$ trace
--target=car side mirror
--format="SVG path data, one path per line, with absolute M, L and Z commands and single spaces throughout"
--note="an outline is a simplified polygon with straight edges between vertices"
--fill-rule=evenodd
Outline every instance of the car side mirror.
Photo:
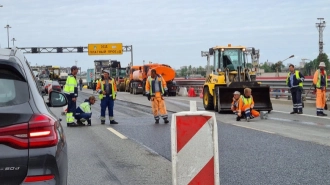
M 65 94 L 55 91 L 51 91 L 49 95 L 49 102 L 46 104 L 50 107 L 63 107 L 68 104 L 68 101 L 65 95 Z

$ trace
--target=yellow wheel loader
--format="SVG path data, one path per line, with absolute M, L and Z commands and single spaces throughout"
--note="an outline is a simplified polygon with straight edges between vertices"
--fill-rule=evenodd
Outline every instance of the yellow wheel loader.
M 213 57 L 213 64 L 214 68 L 211 74 L 207 76 L 204 84 L 203 95 L 203 105 L 206 110 L 215 110 L 217 113 L 231 111 L 231 105 L 234 91 L 239 91 L 243 96 L 245 87 L 252 88 L 252 94 L 255 104 L 254 108 L 258 111 L 269 111 L 273 110 L 270 98 L 270 87 L 257 82 L 255 72 L 247 68 L 247 54 L 250 54 L 252 59 L 256 57 L 256 53 L 254 48 L 249 48 L 242 46 L 232 46 L 229 43 L 228 46 L 218 46 L 210 48 L 208 54 L 208 61 Z

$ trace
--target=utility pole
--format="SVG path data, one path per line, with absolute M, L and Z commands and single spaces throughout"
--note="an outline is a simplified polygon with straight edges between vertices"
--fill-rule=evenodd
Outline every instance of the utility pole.
M 8 29 L 7 30 L 8 44 L 8 49 L 9 47 L 9 28 L 11 28 L 8 23 L 4 28 Z
M 319 33 L 319 54 L 322 54 L 323 52 L 323 44 L 324 46 L 323 39 L 323 32 L 326 26 L 326 21 L 325 23 L 324 18 L 316 18 L 321 22 L 317 23 L 316 24 L 316 28 L 318 29 Z
M 14 46 L 14 42 L 16 41 L 18 41 L 14 38 L 13 37 L 11 41 L 13 42 L 13 48 Z

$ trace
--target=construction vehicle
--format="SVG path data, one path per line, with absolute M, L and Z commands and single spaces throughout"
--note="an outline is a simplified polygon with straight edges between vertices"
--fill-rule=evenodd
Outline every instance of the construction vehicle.
M 47 72 L 49 75 L 49 79 L 52 81 L 58 81 L 58 82 L 60 85 L 63 90 L 63 88 L 66 82 L 67 76 L 68 78 L 68 73 L 66 71 L 62 71 L 60 67 L 58 66 L 46 66 L 47 68 Z
M 126 80 L 126 84 L 130 84 L 128 88 L 130 93 L 133 94 L 140 94 L 145 95 L 145 86 L 148 76 L 150 76 L 151 70 L 154 69 L 156 70 L 157 74 L 160 74 L 166 82 L 167 83 L 168 93 L 169 96 L 176 96 L 176 91 L 177 87 L 174 81 L 175 75 L 175 70 L 168 65 L 148 62 L 150 63 L 142 66 L 133 66 L 129 67 L 129 74 L 130 78 L 128 83 Z
M 111 60 L 94 60 L 94 76 L 96 80 L 99 80 L 100 79 L 103 72 L 103 70 L 108 69 L 109 69 L 110 61 Z
M 203 89 L 203 105 L 206 110 L 214 110 L 220 113 L 221 112 L 230 111 L 234 91 L 239 91 L 243 96 L 245 87 L 252 88 L 252 94 L 255 104 L 254 109 L 258 111 L 266 111 L 270 112 L 273 108 L 270 98 L 270 87 L 262 85 L 256 81 L 255 75 L 255 71 L 252 71 L 247 68 L 247 53 L 253 55 L 252 58 L 256 58 L 256 53 L 254 48 L 249 48 L 242 46 L 232 46 L 229 43 L 228 46 L 216 46 L 209 49 L 209 57 L 213 57 L 213 62 L 214 68 L 211 74 L 206 77 Z M 247 52 L 248 48 L 251 52 Z
M 95 79 L 94 77 L 95 73 L 94 74 L 94 69 L 87 69 L 86 77 L 87 87 L 89 89 L 93 89 L 93 83 Z
M 125 91 L 125 84 L 124 79 L 126 75 L 126 68 L 122 68 L 121 65 L 120 61 L 115 60 L 111 60 L 110 62 L 110 66 L 109 68 L 110 72 L 110 76 L 115 79 L 115 80 L 117 87 L 117 91 Z
M 114 60 L 95 60 L 94 62 L 95 68 L 94 72 L 94 76 L 96 79 L 100 79 L 103 70 L 109 70 L 110 72 L 110 77 L 115 79 L 118 91 L 124 91 L 125 89 L 124 77 L 126 76 L 126 68 L 121 68 L 121 64 L 120 61 Z

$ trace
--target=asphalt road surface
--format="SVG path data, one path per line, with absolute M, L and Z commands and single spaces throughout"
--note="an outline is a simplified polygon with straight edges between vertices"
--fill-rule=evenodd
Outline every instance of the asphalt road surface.
M 299 123 L 311 119 L 311 123 L 316 121 L 309 116 L 293 118 L 284 113 L 276 112 L 268 116 L 275 118 L 256 122 L 231 123 L 232 116 L 217 114 L 219 139 L 220 180 L 222 185 L 242 184 L 246 185 L 253 184 L 330 184 L 330 146 L 316 144 L 328 141 L 330 144 L 330 138 L 326 135 L 330 130 L 326 125 L 330 122 L 326 119 L 321 119 L 323 126 Z M 93 114 L 92 127 L 67 128 L 64 124 L 69 150 L 69 184 L 121 184 L 128 185 L 145 184 L 149 185 L 164 184 L 171 184 L 171 163 L 170 124 L 163 124 L 155 125 L 150 108 L 143 106 L 139 106 L 122 101 L 115 101 L 115 118 L 120 124 L 109 126 L 109 121 L 104 125 L 100 125 L 99 117 L 100 106 L 98 101 L 92 108 Z M 313 140 L 313 134 L 305 135 L 306 130 L 313 130 L 316 134 L 324 135 L 318 140 Z M 78 103 L 82 102 L 90 94 L 79 93 Z M 61 109 L 57 109 L 53 111 L 60 116 Z M 267 123 L 268 127 L 260 126 Z M 284 107 L 280 111 L 286 111 Z M 277 123 L 277 127 L 271 126 Z M 304 136 L 309 138 L 298 138 Z M 316 138 L 321 137 L 315 134 Z

